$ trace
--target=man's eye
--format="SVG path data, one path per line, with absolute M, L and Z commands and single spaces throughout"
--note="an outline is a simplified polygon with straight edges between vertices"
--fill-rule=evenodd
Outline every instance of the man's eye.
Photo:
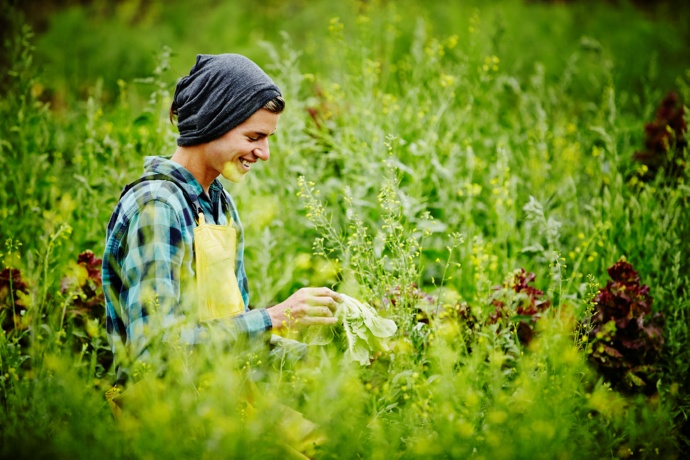
M 248 136 L 248 139 L 253 142 L 255 142 L 259 140 L 259 138 L 258 137 L 254 137 Z

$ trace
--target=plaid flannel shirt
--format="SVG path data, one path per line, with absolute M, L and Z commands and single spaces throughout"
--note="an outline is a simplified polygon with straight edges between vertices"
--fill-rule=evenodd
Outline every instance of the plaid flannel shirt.
M 108 225 L 102 273 L 106 305 L 106 326 L 110 344 L 117 362 L 128 361 L 117 354 L 128 353 L 130 360 L 142 358 L 147 352 L 147 345 L 154 340 L 179 340 L 187 345 L 208 341 L 210 336 L 235 338 L 240 334 L 257 337 L 271 328 L 271 321 L 266 309 L 249 310 L 249 292 L 243 258 L 244 242 L 242 228 L 235 205 L 218 180 L 213 182 L 207 195 L 191 173 L 176 163 L 161 157 L 146 157 L 144 175 L 163 174 L 174 180 L 177 184 L 162 180 L 149 180 L 136 185 L 119 200 Z M 194 280 L 193 253 L 193 231 L 196 226 L 194 210 L 190 208 L 180 187 L 184 188 L 190 198 L 202 207 L 207 223 L 227 226 L 227 217 L 221 210 L 221 194 L 225 193 L 228 199 L 231 216 L 239 230 L 238 234 L 236 275 L 245 306 L 245 312 L 235 317 L 196 324 L 187 324 L 186 316 L 196 304 L 181 280 Z

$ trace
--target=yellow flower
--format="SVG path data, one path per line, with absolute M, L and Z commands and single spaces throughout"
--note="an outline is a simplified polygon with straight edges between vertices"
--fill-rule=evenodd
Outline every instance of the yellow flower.
M 450 75 L 444 74 L 442 74 L 440 78 L 440 85 L 444 88 L 449 87 L 454 85 L 455 81 L 454 77 Z

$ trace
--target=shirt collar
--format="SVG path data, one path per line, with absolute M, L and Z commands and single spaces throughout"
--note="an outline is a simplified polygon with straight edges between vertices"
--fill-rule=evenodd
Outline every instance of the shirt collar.
M 144 163 L 145 175 L 154 174 L 163 174 L 168 176 L 175 180 L 189 195 L 192 200 L 195 201 L 204 196 L 203 189 L 194 176 L 187 169 L 170 159 L 170 157 L 152 156 L 146 156 Z M 209 193 L 215 196 L 215 192 L 223 191 L 222 185 L 218 179 L 215 179 L 210 186 Z M 207 196 L 206 199 L 211 198 Z

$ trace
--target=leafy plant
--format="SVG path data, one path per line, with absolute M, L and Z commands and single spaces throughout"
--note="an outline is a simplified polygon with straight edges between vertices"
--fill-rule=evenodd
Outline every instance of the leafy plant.
M 80 353 L 93 353 L 96 359 L 97 369 L 97 376 L 102 376 L 109 368 L 112 362 L 112 354 L 107 341 L 106 331 L 104 327 L 105 305 L 101 275 L 101 259 L 96 257 L 92 250 L 86 250 L 79 254 L 76 261 L 68 266 L 66 274 L 60 282 L 60 293 L 63 299 L 63 311 L 60 321 L 61 327 L 67 330 L 73 337 L 73 348 Z
M 677 93 L 669 92 L 661 102 L 657 110 L 655 119 L 645 125 L 645 151 L 636 152 L 633 156 L 633 160 L 639 162 L 647 168 L 649 174 L 642 174 L 642 180 L 652 180 L 660 169 L 664 169 L 666 176 L 672 179 L 678 179 L 687 167 L 686 153 L 688 144 L 686 137 L 687 129 L 687 123 L 685 119 L 685 108 Z
M 627 261 L 621 260 L 608 269 L 608 273 L 612 280 L 600 289 L 594 300 L 596 304 L 596 311 L 591 321 L 589 357 L 603 376 L 617 388 L 629 391 L 651 393 L 655 391 L 653 379 L 658 370 L 656 363 L 661 353 L 664 342 L 662 331 L 665 316 L 660 312 L 653 313 L 652 306 L 653 300 L 648 286 L 640 283 L 640 276 Z
M 527 273 L 524 268 L 520 268 L 507 277 L 501 285 L 494 286 L 493 291 L 489 298 L 473 307 L 466 302 L 458 302 L 454 305 L 447 305 L 440 317 L 442 320 L 446 318 L 460 322 L 465 325 L 470 332 L 494 325 L 495 332 L 499 333 L 504 330 L 515 331 L 518 339 L 524 346 L 529 345 L 535 335 L 538 320 L 544 316 L 551 304 L 551 300 L 547 298 L 544 292 L 531 285 L 537 276 L 533 273 Z
M 367 365 L 376 353 L 389 350 L 387 339 L 393 336 L 397 330 L 397 326 L 393 320 L 380 317 L 374 308 L 369 305 L 347 295 L 341 294 L 344 300 L 338 307 L 336 314 L 342 328 L 338 335 L 342 335 L 345 351 L 345 361 L 357 361 L 362 365 Z M 334 339 L 334 329 L 330 328 L 326 330 L 311 330 L 312 334 L 306 338 L 307 343 L 314 345 L 326 345 Z
M 7 267 L 0 271 L 0 320 L 3 331 L 9 334 L 16 334 L 24 330 L 28 327 L 27 307 L 28 285 L 22 278 L 21 271 L 15 268 Z
M 527 273 L 524 268 L 520 268 L 507 278 L 501 286 L 496 286 L 491 297 L 491 305 L 496 308 L 489 316 L 491 324 L 504 320 L 514 324 L 518 338 L 522 344 L 528 345 L 534 337 L 536 323 L 539 319 L 550 306 L 550 300 L 546 298 L 544 292 L 530 285 L 537 276 L 533 273 Z
M 77 261 L 70 264 L 68 274 L 61 279 L 60 290 L 62 294 L 69 297 L 66 312 L 70 319 L 77 320 L 83 325 L 86 320 L 103 319 L 105 312 L 104 296 L 102 288 L 101 268 L 102 259 L 96 257 L 92 250 L 86 250 L 78 255 Z
M 383 298 L 381 303 L 383 309 L 394 309 L 401 301 L 404 297 L 411 300 L 413 305 L 416 309 L 415 318 L 419 323 L 429 324 L 438 311 L 438 302 L 432 295 L 420 289 L 414 284 L 404 289 L 400 286 L 396 286 L 387 293 Z

